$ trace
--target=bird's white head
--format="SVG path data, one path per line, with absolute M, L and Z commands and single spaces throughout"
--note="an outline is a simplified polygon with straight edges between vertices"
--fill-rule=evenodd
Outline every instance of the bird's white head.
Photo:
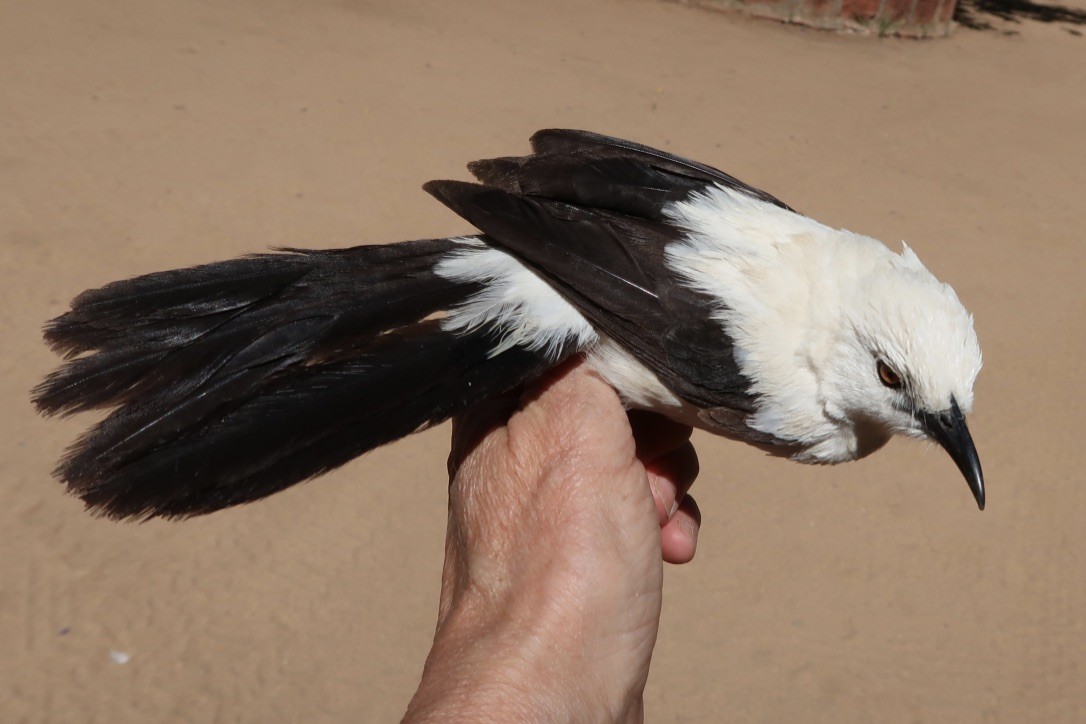
M 906 245 L 900 255 L 890 253 L 858 274 L 851 292 L 855 297 L 842 305 L 843 319 L 828 363 L 823 367 L 819 385 L 829 413 L 842 415 L 858 428 L 932 439 L 945 447 L 966 477 L 982 509 L 984 496 L 980 464 L 963 416 L 972 409 L 974 384 L 983 362 L 971 315 L 966 311 L 952 288 L 936 279 Z

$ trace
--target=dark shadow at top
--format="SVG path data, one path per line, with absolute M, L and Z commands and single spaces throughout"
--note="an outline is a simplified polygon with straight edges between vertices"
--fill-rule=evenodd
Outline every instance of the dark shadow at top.
M 1086 11 L 1068 8 L 1058 5 L 1041 3 L 1030 0 L 960 0 L 955 10 L 954 21 L 967 28 L 978 30 L 998 30 L 1012 34 L 1015 32 L 996 27 L 989 21 L 996 19 L 1012 23 L 1017 23 L 1026 20 L 1048 23 L 1061 23 L 1071 25 L 1086 25 Z M 1080 31 L 1067 27 L 1068 32 L 1075 35 L 1083 35 Z

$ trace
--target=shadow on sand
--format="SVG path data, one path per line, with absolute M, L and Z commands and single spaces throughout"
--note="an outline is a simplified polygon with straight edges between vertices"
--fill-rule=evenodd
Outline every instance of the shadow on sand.
M 1048 23 L 1057 23 L 1073 26 L 1086 24 L 1086 11 L 1064 7 L 1059 5 L 1034 2 L 1030 0 L 960 0 L 954 14 L 954 20 L 962 26 L 976 30 L 995 30 L 1009 34 L 1015 34 L 1014 30 L 1006 27 L 993 25 L 992 20 L 998 20 L 1007 23 L 1017 23 L 1026 20 Z M 1080 37 L 1084 33 L 1072 27 L 1066 27 L 1067 32 Z

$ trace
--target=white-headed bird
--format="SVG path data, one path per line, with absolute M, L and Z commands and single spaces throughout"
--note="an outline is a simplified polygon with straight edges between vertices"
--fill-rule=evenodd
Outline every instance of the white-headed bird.
M 291 249 L 118 281 L 75 298 L 70 311 L 46 325 L 46 341 L 70 360 L 35 389 L 35 402 L 44 413 L 69 413 L 101 406 L 115 409 L 72 446 L 56 474 L 93 509 L 111 517 L 184 517 L 254 500 L 344 464 L 362 453 L 459 414 L 480 400 L 515 388 L 574 355 L 583 355 L 631 408 L 646 409 L 804 463 L 838 463 L 866 456 L 898 433 L 934 440 L 948 451 L 983 509 L 984 487 L 980 463 L 963 415 L 970 411 L 982 357 L 971 319 L 951 287 L 937 280 L 907 247 L 897 254 L 874 239 L 822 225 L 719 170 L 641 145 L 582 131 L 546 130 L 532 136 L 532 155 L 470 163 L 478 183 L 434 181 L 424 188 L 480 230 L 478 235 L 321 251 Z

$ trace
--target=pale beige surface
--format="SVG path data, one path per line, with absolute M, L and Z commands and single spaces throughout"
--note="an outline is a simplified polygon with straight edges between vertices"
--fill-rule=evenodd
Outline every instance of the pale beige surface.
M 648 1 L 156 2 L 125 0 L 19 3 L 0 5 L 0 400 L 0 720 L 11 722 L 384 721 L 398 719 L 414 687 L 431 637 L 443 538 L 445 427 L 382 450 L 330 476 L 248 507 L 181 524 L 120 525 L 91 518 L 49 478 L 50 466 L 89 417 L 61 422 L 37 419 L 26 392 L 54 363 L 37 330 L 78 291 L 116 278 L 285 244 L 324 247 L 456 233 L 468 228 L 418 189 L 430 177 L 465 178 L 468 159 L 526 151 L 528 134 L 546 126 L 585 127 L 672 149 L 729 170 L 827 223 L 910 244 L 974 311 L 986 359 L 971 424 L 987 471 L 989 509 L 981 515 L 947 456 L 903 441 L 867 461 L 833 469 L 802 468 L 720 440 L 699 438 L 704 471 L 696 488 L 706 520 L 696 563 L 669 571 L 665 617 L 647 697 L 650 721 L 999 722 L 1086 720 L 1086 493 L 1083 488 L 1084 290 L 1086 42 L 1054 26 L 1025 25 L 1019 38 L 972 32 L 931 44 L 839 38 Z

